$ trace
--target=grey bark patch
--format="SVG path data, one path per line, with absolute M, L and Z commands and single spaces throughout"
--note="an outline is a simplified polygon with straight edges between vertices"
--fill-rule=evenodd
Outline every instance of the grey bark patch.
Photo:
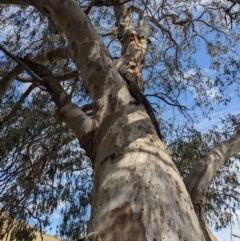
M 142 221 L 142 212 L 137 213 L 133 213 L 132 207 L 131 206 L 129 202 L 126 202 L 122 207 L 112 210 L 107 219 L 105 226 L 103 235 L 101 235 L 103 240 L 126 241 L 130 241 L 128 240 L 135 241 L 147 241 L 146 233 L 146 229 Z
M 93 169 L 94 169 L 95 160 L 96 154 L 96 145 L 94 145 L 95 134 L 95 130 L 92 131 L 87 133 L 83 135 L 81 139 L 79 139 L 80 144 L 83 149 L 85 150 L 86 154 L 90 159 L 91 160 Z
M 85 239 L 85 241 L 101 241 L 102 240 L 100 236 L 97 232 L 93 232 L 93 233 L 88 234 Z

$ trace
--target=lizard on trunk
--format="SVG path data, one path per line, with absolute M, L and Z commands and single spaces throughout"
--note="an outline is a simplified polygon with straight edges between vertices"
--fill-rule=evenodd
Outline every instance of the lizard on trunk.
M 140 90 L 136 83 L 132 78 L 131 75 L 121 70 L 119 70 L 119 73 L 124 80 L 125 80 L 128 85 L 129 91 L 132 96 L 136 99 L 137 103 L 142 104 L 143 104 L 150 118 L 152 123 L 155 127 L 158 136 L 162 141 L 162 136 L 159 127 L 158 122 L 156 118 L 152 107 L 150 103 L 145 96 Z

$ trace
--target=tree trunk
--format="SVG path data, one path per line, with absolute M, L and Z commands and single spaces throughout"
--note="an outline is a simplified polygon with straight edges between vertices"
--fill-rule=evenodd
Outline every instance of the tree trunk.
M 89 20 L 74 0 L 64 1 L 41 1 L 32 4 L 57 22 L 68 38 L 73 58 L 82 75 L 85 87 L 89 90 L 94 100 L 94 111 L 95 115 L 93 120 L 85 119 L 91 123 L 92 131 L 77 131 L 84 128 L 78 125 L 84 121 L 73 121 L 77 119 L 76 107 L 68 103 L 64 106 L 58 104 L 60 116 L 79 138 L 81 145 L 91 157 L 95 174 L 91 202 L 92 212 L 88 228 L 87 240 L 94 238 L 101 240 L 121 240 L 125 241 L 144 240 L 170 240 L 179 241 L 188 240 L 195 241 L 205 240 L 188 193 L 175 165 L 172 161 L 163 144 L 158 138 L 154 127 L 143 105 L 134 103 L 134 99 L 129 92 L 126 84 L 118 73 L 116 68 L 124 68 L 128 70 L 134 75 L 139 77 L 141 70 L 141 61 L 144 57 L 147 47 L 147 38 L 151 32 L 146 26 L 137 31 L 132 29 L 130 12 L 124 4 L 115 9 L 119 31 L 123 38 L 123 46 L 122 57 L 116 66 L 111 59 L 107 50 L 92 26 Z M 80 113 L 79 118 L 83 120 L 84 116 Z M 59 103 L 56 98 L 54 103 Z M 62 95 L 58 94 L 55 98 Z
M 113 113 L 106 118 L 99 129 L 95 142 L 96 157 L 94 164 L 95 176 L 91 202 L 92 212 L 88 230 L 89 233 L 94 232 L 94 235 L 98 234 L 102 240 L 122 240 L 126 241 L 143 240 L 188 240 L 195 241 L 205 240 L 200 227 L 192 205 L 190 197 L 176 168 L 162 142 L 158 139 L 149 119 L 142 106 L 137 106 L 130 102 Z

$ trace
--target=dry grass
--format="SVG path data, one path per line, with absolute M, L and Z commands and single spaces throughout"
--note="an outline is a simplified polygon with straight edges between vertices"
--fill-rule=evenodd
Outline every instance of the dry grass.
M 57 238 L 51 235 L 45 234 L 43 234 L 43 240 L 46 241 L 60 241 L 60 238 Z M 41 237 L 39 232 L 37 232 L 36 235 L 36 241 L 41 241 Z
M 62 239 L 58 238 L 57 238 L 51 235 L 47 234 L 42 234 L 43 238 L 43 241 L 59 241 Z M 35 240 L 38 241 L 42 241 L 41 236 L 39 231 L 37 231 L 35 232 L 36 238 Z M 9 236 L 8 239 L 5 237 L 2 239 L 0 239 L 1 240 L 5 241 L 9 241 Z M 18 221 L 14 221 L 15 225 L 17 222 Z M 6 215 L 2 213 L 3 217 L 4 216 Z M 5 227 L 4 228 L 5 230 Z
M 43 238 L 43 241 L 60 241 L 60 238 L 57 238 L 51 235 L 46 234 L 42 234 Z M 36 232 L 35 235 L 36 233 L 36 239 L 34 240 L 38 241 L 42 241 L 41 237 L 40 232 Z M 6 237 L 5 239 L 4 237 L 3 241 L 7 241 Z

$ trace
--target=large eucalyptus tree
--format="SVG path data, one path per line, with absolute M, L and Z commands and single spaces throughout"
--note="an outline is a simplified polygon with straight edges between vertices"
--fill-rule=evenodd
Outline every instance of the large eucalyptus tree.
M 191 146 L 198 133 L 188 143 L 186 131 L 191 134 L 186 126 L 181 130 L 180 125 L 189 124 L 189 129 L 195 122 L 195 112 L 201 110 L 206 118 L 216 104 L 228 104 L 229 97 L 226 93 L 227 87 L 239 89 L 238 81 L 239 67 L 237 55 L 239 38 L 238 29 L 238 2 L 204 1 L 138 1 L 108 0 L 98 1 L 54 0 L 0 0 L 1 14 L 1 70 L 0 95 L 2 99 L 0 152 L 2 165 L 0 181 L 1 188 L 0 207 L 9 216 L 2 216 L 10 231 L 12 218 L 20 220 L 38 219 L 41 225 L 48 224 L 48 217 L 62 200 L 69 207 L 63 214 L 73 214 L 71 218 L 67 215 L 63 219 L 62 234 L 68 236 L 80 232 L 79 223 L 84 220 L 90 190 L 91 215 L 84 240 L 182 240 L 216 240 L 205 221 L 205 210 L 210 183 L 226 162 L 240 151 L 240 135 L 237 131 L 239 116 L 228 115 L 232 124 L 222 140 L 219 136 L 206 142 L 201 140 L 195 148 L 205 156 L 196 155 Z M 212 68 L 218 70 L 214 81 L 202 71 L 200 58 L 205 58 Z M 148 102 L 143 94 L 145 90 L 158 111 L 159 127 Z M 93 188 L 91 188 L 91 169 L 83 150 L 90 159 L 94 175 Z M 234 194 L 233 203 L 239 200 L 239 193 L 234 189 Z M 235 188 L 239 184 L 235 175 L 231 184 Z M 170 156 L 169 150 L 178 164 L 178 169 Z M 174 115 L 168 114 L 172 108 Z M 181 163 L 186 165 L 181 170 Z

